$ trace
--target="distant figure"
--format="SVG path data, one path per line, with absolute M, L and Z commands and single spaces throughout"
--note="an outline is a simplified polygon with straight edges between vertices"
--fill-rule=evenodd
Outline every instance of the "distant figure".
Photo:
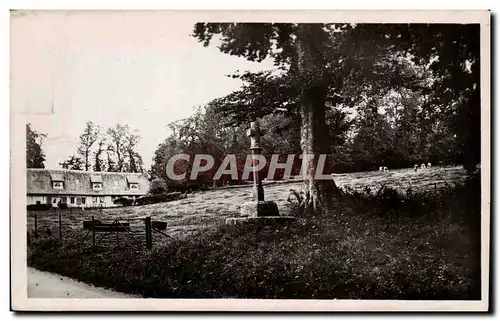
M 388 172 L 388 168 L 386 167 L 383 168 L 384 172 Z
M 419 168 L 418 164 L 415 164 L 414 167 L 414 171 L 417 172 L 418 170 L 418 166 Z
M 379 171 L 383 171 L 384 168 L 381 166 L 379 167 Z
M 84 211 L 84 204 L 82 202 L 81 207 L 82 211 Z
M 425 169 L 426 168 L 426 164 L 424 163 L 421 164 L 421 169 Z
M 431 167 L 431 163 L 430 162 L 427 164 L 427 168 L 430 168 Z

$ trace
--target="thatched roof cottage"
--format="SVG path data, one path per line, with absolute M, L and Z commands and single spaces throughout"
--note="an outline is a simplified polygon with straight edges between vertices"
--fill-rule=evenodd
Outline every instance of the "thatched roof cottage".
M 97 207 L 102 204 L 105 207 L 115 206 L 113 201 L 120 197 L 130 198 L 134 199 L 147 194 L 149 187 L 149 182 L 144 174 L 137 173 L 91 172 L 62 169 L 27 169 L 27 204 L 47 204 L 51 203 L 56 207 L 58 202 L 66 203 L 71 207 L 81 206 L 90 207 Z

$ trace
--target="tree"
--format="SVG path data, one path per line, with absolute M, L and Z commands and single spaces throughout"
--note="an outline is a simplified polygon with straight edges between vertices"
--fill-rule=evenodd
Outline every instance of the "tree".
M 395 152 L 394 148 L 395 142 L 395 137 L 394 132 L 386 117 L 378 112 L 378 105 L 375 99 L 369 102 L 370 106 L 363 111 L 357 118 L 357 123 L 358 131 L 354 138 L 352 147 L 353 159 L 357 169 L 364 171 L 368 170 L 372 170 L 377 166 L 387 166 L 392 167 L 394 164 Z
M 140 141 L 141 137 L 138 131 L 131 128 L 127 125 L 116 124 L 114 127 L 108 128 L 107 133 L 108 147 L 107 151 L 108 161 L 108 171 L 113 171 L 122 172 L 126 171 L 135 172 L 143 172 L 143 162 L 142 158 L 136 150 L 137 145 Z
M 409 106 L 407 116 L 416 117 L 420 126 L 416 144 L 414 136 L 406 136 L 406 146 L 414 159 L 430 157 L 433 142 L 430 134 L 446 124 L 448 131 L 455 138 L 461 161 L 468 170 L 473 170 L 480 159 L 479 25 L 399 24 L 310 24 L 232 23 L 228 24 L 199 23 L 194 26 L 194 36 L 207 47 L 215 36 L 220 36 L 219 49 L 224 53 L 244 57 L 252 61 L 261 61 L 267 58 L 273 59 L 277 69 L 272 71 L 231 75 L 246 82 L 241 89 L 214 101 L 221 113 L 232 116 L 234 123 L 242 123 L 255 118 L 274 113 L 300 114 L 301 146 L 303 153 L 322 154 L 332 148 L 324 137 L 327 116 L 326 105 L 338 111 L 346 107 L 360 109 L 369 106 L 363 103 L 364 97 L 376 97 L 380 100 L 394 90 L 400 90 L 412 99 L 417 95 L 415 113 L 410 112 Z M 308 167 L 306 182 L 306 194 L 315 209 L 328 203 L 330 192 L 336 188 L 314 180 L 315 162 Z M 396 108 L 395 113 L 385 115 L 389 132 L 405 130 L 390 121 L 400 117 Z M 399 149 L 383 154 L 395 161 L 403 151 L 403 145 L 399 144 Z M 349 149 L 341 148 L 343 155 Z M 447 140 L 443 147 L 453 141 Z
M 149 172 L 151 177 L 164 179 L 171 188 L 174 183 L 170 181 L 166 175 L 165 166 L 170 158 L 176 154 L 208 154 L 214 157 L 214 166 L 209 170 L 197 176 L 197 182 L 191 182 L 187 180 L 181 184 L 213 185 L 213 183 L 220 185 L 227 183 L 241 183 L 246 158 L 249 152 L 250 143 L 246 132 L 247 128 L 245 124 L 236 125 L 231 123 L 231 119 L 222 116 L 211 102 L 205 106 L 199 107 L 191 117 L 169 124 L 170 133 L 163 143 L 159 145 L 155 152 L 153 163 Z M 300 149 L 300 133 L 297 125 L 298 119 L 293 119 L 283 114 L 269 114 L 261 118 L 261 128 L 263 132 L 262 141 L 263 153 L 265 157 L 271 154 L 296 154 Z M 238 180 L 236 181 L 228 175 L 222 177 L 214 183 L 213 178 L 224 159 L 229 154 L 235 155 L 238 175 Z M 179 172 L 187 172 L 188 177 L 190 173 L 193 157 L 189 163 L 181 162 L 175 164 Z M 297 165 L 297 174 L 300 169 Z
M 435 76 L 435 80 L 426 90 L 430 94 L 423 108 L 429 113 L 439 113 L 446 116 L 448 127 L 456 137 L 460 161 L 469 172 L 474 171 L 480 160 L 480 40 L 480 24 L 415 24 L 407 25 L 381 24 L 379 25 L 361 25 L 355 30 L 359 33 L 369 34 L 373 39 L 387 39 L 393 43 L 393 50 L 407 53 L 415 64 L 427 67 Z
M 94 153 L 94 165 L 93 170 L 97 172 L 104 171 L 105 171 L 104 162 L 103 158 L 102 160 L 102 155 L 105 151 L 106 143 L 105 138 L 101 137 L 98 141 L 97 145 L 97 149 Z
M 43 153 L 42 147 L 43 139 L 46 138 L 46 134 L 37 132 L 31 129 L 31 124 L 28 123 L 26 126 L 26 164 L 27 168 L 44 168 L 45 156 L 44 151 Z
M 111 148 L 108 145 L 108 149 L 106 150 L 107 162 L 107 166 L 106 171 L 109 172 L 117 172 L 116 164 L 115 163 L 113 159 L 112 152 L 113 152 Z
M 128 166 L 129 172 L 139 173 L 139 172 L 143 173 L 143 162 L 142 158 L 135 150 L 141 138 L 137 130 L 129 130 L 126 135 L 125 140 L 125 146 L 126 154 L 128 158 Z
M 100 131 L 99 127 L 95 125 L 92 121 L 87 121 L 86 126 L 83 132 L 79 137 L 80 143 L 78 150 L 78 154 L 81 155 L 84 163 L 84 167 L 85 171 L 92 169 L 92 164 L 91 157 L 92 153 L 91 150 L 94 145 L 94 143 L 98 140 Z
M 305 177 L 305 189 L 309 200 L 308 204 L 316 210 L 328 205 L 328 198 L 331 197 L 332 185 L 316 181 L 314 177 L 317 159 L 320 154 L 327 154 L 325 141 L 317 138 L 326 131 L 325 116 L 325 105 L 326 89 L 321 76 L 324 70 L 325 61 L 323 57 L 327 36 L 322 24 L 227 24 L 197 23 L 194 29 L 194 36 L 207 47 L 210 43 L 213 35 L 217 34 L 221 35 L 222 44 L 218 47 L 222 52 L 244 57 L 251 61 L 261 61 L 270 56 L 274 58 L 275 64 L 281 67 L 302 83 L 298 88 L 298 102 L 301 119 L 301 146 L 303 154 L 311 154 L 315 156 L 308 165 Z M 260 107 L 264 105 L 254 101 L 253 103 Z M 261 94 L 256 99 L 261 101 Z
M 85 163 L 82 159 L 81 157 L 75 156 L 70 156 L 64 161 L 58 164 L 61 165 L 63 169 L 79 170 L 83 170 Z
M 109 151 L 111 153 L 116 157 L 116 171 L 123 172 L 125 163 L 126 143 L 126 136 L 128 129 L 128 125 L 116 124 L 114 127 L 108 128 L 107 133 L 109 140 Z M 108 152 L 108 158 L 109 154 Z
M 160 179 L 156 178 L 158 179 L 153 179 L 150 184 L 149 193 L 150 194 L 156 195 L 157 194 L 162 194 L 167 192 L 167 185 L 166 185 L 164 180 L 162 179 Z
M 308 207 L 317 210 L 330 205 L 332 198 L 338 191 L 333 179 L 317 181 L 315 175 L 319 155 L 329 153 L 330 147 L 323 133 L 328 132 L 326 124 L 326 103 L 336 107 L 343 105 L 354 106 L 357 102 L 361 91 L 372 93 L 387 89 L 394 81 L 391 75 L 398 75 L 398 64 L 391 64 L 395 55 L 380 49 L 388 47 L 385 42 L 377 42 L 361 37 L 355 41 L 349 38 L 350 32 L 354 27 L 346 24 L 292 24 L 270 23 L 197 23 L 194 28 L 193 36 L 206 46 L 210 44 L 214 35 L 220 35 L 221 39 L 220 50 L 231 55 L 241 56 L 253 61 L 261 61 L 270 56 L 277 67 L 277 72 L 246 73 L 235 76 L 249 83 L 240 90 L 214 102 L 228 113 L 235 115 L 238 122 L 277 112 L 298 113 L 300 117 L 300 143 L 303 154 L 315 155 L 308 164 L 305 179 L 305 192 Z M 326 173 L 332 172 L 328 162 L 326 162 Z

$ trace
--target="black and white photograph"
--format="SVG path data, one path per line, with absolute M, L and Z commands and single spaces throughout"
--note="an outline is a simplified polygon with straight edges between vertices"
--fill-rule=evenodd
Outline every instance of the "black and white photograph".
M 490 268 L 490 11 L 304 11 L 10 10 L 11 207 L 11 273 L 12 309 L 16 311 L 94 311 L 98 310 L 179 311 L 488 311 Z

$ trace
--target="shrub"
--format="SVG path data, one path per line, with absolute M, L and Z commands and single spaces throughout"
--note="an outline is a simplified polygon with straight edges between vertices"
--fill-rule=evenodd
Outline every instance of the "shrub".
M 179 192 L 173 192 L 171 193 L 167 193 L 155 195 L 145 196 L 141 197 L 136 200 L 136 204 L 139 205 L 153 204 L 156 203 L 173 201 L 179 199 L 183 197 L 183 194 Z
M 116 199 L 113 203 L 117 205 L 127 206 L 131 206 L 132 205 L 134 201 L 131 199 L 125 198 L 124 197 Z
M 149 194 L 155 195 L 159 194 L 163 194 L 167 192 L 167 186 L 164 180 L 159 178 L 151 181 L 149 192 Z
M 142 205 L 151 204 L 149 203 L 150 197 L 146 196 L 145 196 L 141 197 L 140 197 L 136 199 L 136 204 L 138 205 Z
M 47 211 L 52 209 L 52 204 L 29 204 L 31 205 L 27 205 L 27 210 L 30 211 Z
M 202 177 L 203 178 L 200 178 L 195 181 L 189 181 L 181 183 L 175 182 L 168 182 L 168 190 L 173 191 L 184 193 L 189 192 L 199 191 L 203 191 L 207 190 L 212 186 L 213 182 L 210 180 L 206 178 Z

